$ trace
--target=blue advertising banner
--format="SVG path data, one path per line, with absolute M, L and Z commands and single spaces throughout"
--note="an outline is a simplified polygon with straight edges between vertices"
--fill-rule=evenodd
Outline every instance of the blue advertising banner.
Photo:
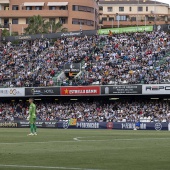
M 134 122 L 90 122 L 76 121 L 75 119 L 71 119 L 71 121 L 69 120 L 65 120 L 60 122 L 52 121 L 37 121 L 36 124 L 38 128 L 48 128 L 73 129 L 108 129 L 127 130 L 131 130 L 135 129 L 136 123 Z M 170 123 L 162 123 L 156 122 L 146 123 L 142 122 L 141 121 L 139 130 L 158 130 L 156 131 L 165 130 L 170 130 Z M 7 128 L 24 128 L 29 127 L 29 122 L 25 120 L 26 121 L 16 121 L 12 122 L 0 121 L 0 128 L 6 127 Z

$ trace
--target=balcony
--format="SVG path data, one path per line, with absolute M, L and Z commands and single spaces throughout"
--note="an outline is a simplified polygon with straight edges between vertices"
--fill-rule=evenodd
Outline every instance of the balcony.
M 138 25 L 141 26 L 145 25 L 145 21 L 137 21 L 139 22 L 135 21 L 119 21 L 119 27 L 126 26 L 134 26 Z M 113 27 L 117 27 L 118 25 L 118 21 L 112 21 L 114 22 L 110 21 L 103 21 L 103 22 L 101 26 L 103 28 L 111 28 L 113 25 Z M 146 25 L 154 25 L 154 24 L 158 25 L 162 24 L 166 24 L 165 21 L 156 21 L 156 23 L 153 21 L 146 21 Z
M 0 29 L 9 29 L 9 24 L 4 25 L 0 24 Z
M 16 17 L 17 18 L 25 18 L 30 17 L 34 15 L 39 15 L 43 17 L 68 17 L 68 10 L 7 10 L 9 11 L 4 10 L 2 11 L 0 11 L 0 14 L 1 18 L 9 17 L 10 18 Z
M 0 0 L 0 4 L 9 4 L 9 0 Z

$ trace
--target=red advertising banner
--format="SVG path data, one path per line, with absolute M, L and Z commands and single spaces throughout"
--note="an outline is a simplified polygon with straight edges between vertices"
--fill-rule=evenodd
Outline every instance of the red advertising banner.
M 70 95 L 72 96 L 83 95 L 81 96 L 86 95 L 100 95 L 100 87 L 98 86 L 74 86 L 70 87 L 66 86 L 68 87 L 61 87 L 60 90 L 61 95 Z

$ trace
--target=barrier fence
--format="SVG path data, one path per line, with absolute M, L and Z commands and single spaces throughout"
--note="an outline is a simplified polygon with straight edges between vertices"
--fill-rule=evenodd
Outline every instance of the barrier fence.
M 38 128 L 47 128 L 72 129 L 108 129 L 127 130 L 133 130 L 135 127 L 136 122 L 88 122 L 78 121 L 75 119 L 69 119 L 71 120 L 60 121 L 62 122 L 50 121 L 37 121 L 36 124 Z M 140 125 L 140 130 L 163 130 L 170 130 L 170 123 L 164 123 L 154 122 L 148 123 L 141 122 Z M 13 121 L 15 122 L 0 121 L 0 128 L 28 128 L 29 126 L 29 122 L 25 120 L 23 121 Z
M 115 85 L 95 86 L 62 86 L 42 87 L 28 87 L 30 88 L 25 87 L 21 88 L 0 88 L 0 97 L 24 97 L 49 96 L 86 96 L 84 95 L 93 96 L 101 96 L 106 95 L 104 96 L 111 95 L 169 95 L 170 93 L 170 84 L 146 84 L 144 85 Z

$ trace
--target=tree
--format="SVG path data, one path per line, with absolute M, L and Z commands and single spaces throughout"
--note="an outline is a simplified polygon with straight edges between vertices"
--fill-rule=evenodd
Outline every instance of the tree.
M 28 34 L 35 34 L 48 33 L 48 26 L 44 19 L 39 15 L 37 16 L 33 15 L 35 16 L 30 17 L 28 21 L 28 26 L 29 27 L 25 28 L 25 33 Z
M 3 29 L 2 32 L 2 37 L 10 36 L 9 30 L 5 29 Z
M 25 28 L 25 34 L 34 34 L 51 33 L 51 31 L 55 33 L 56 32 L 60 32 L 58 31 L 65 32 L 67 31 L 67 28 L 63 28 L 61 22 L 56 23 L 51 21 L 45 22 L 45 18 L 44 20 L 40 15 L 36 16 L 35 15 L 31 17 L 30 17 L 28 21 L 28 26 L 29 27 Z
M 50 29 L 49 33 L 50 31 L 51 33 L 62 32 L 67 32 L 68 31 L 67 28 L 63 27 L 65 28 L 61 27 L 63 26 L 61 22 L 60 21 L 56 23 L 52 21 L 48 21 L 50 22 L 47 22 L 47 24 Z
M 8 31 L 5 27 L 5 29 L 2 29 L 2 31 L 1 36 L 4 37 L 10 36 L 10 34 L 9 29 Z M 11 36 L 17 36 L 19 34 L 17 32 L 13 32 L 12 31 Z

